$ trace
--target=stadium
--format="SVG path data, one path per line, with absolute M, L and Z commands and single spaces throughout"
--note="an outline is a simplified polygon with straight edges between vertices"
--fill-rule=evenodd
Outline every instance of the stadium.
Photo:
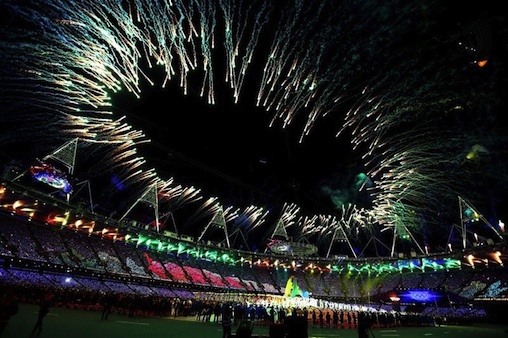
M 262 335 L 273 337 L 314 337 L 319 329 L 359 331 L 361 316 L 368 314 L 373 330 L 414 327 L 465 326 L 481 323 L 502 324 L 508 293 L 506 237 L 503 220 L 507 215 L 507 135 L 503 115 L 506 103 L 507 18 L 489 1 L 481 12 L 469 4 L 441 6 L 439 0 L 411 5 L 398 1 L 380 6 L 372 2 L 248 1 L 81 1 L 69 3 L 51 0 L 22 3 L 9 0 L 2 4 L 0 133 L 2 173 L 0 191 L 0 283 L 5 294 L 13 290 L 24 303 L 35 305 L 41 294 L 52 293 L 54 308 L 102 312 L 109 296 L 115 299 L 112 313 L 129 318 L 185 318 L 218 325 L 225 306 L 234 309 L 236 336 L 252 336 L 262 326 Z M 263 131 L 268 126 L 281 129 L 293 144 L 313 144 L 302 163 L 280 163 L 276 140 Z M 228 125 L 225 146 L 201 129 L 202 140 L 187 130 L 198 126 L 196 111 L 218 114 L 234 105 L 238 111 L 203 120 L 217 136 L 219 125 Z M 232 122 L 240 111 L 264 117 L 260 120 L 245 120 L 241 129 Z M 183 154 L 191 144 L 199 144 L 205 156 L 198 161 Z M 290 158 L 301 156 L 299 145 L 285 145 Z M 335 186 L 318 171 L 336 167 L 331 174 Z M 231 156 L 241 169 L 225 169 Z M 253 143 L 241 144 L 242 133 Z M 153 86 L 160 96 L 155 103 Z

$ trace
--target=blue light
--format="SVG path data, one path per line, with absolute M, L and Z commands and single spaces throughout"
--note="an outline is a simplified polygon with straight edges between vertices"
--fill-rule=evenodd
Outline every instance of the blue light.
M 427 290 L 410 290 L 406 292 L 399 295 L 403 301 L 407 302 L 410 301 L 422 303 L 429 302 L 433 302 L 437 300 L 438 298 L 442 297 L 440 294 L 433 291 Z

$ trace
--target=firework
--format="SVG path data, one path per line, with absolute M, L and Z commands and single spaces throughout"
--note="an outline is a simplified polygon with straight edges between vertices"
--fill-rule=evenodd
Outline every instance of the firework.
M 168 208 L 181 209 L 189 204 L 195 208 L 186 221 L 189 225 L 222 209 L 226 222 L 251 230 L 265 223 L 267 211 L 257 207 L 223 207 L 218 198 L 201 197 L 199 189 L 182 187 L 171 178 L 161 177 L 137 149 L 150 142 L 143 131 L 135 130 L 111 109 L 112 96 L 124 91 L 141 98 L 143 81 L 164 87 L 169 81 L 176 81 L 186 95 L 191 74 L 202 74 L 200 96 L 210 104 L 215 104 L 215 85 L 220 84 L 231 88 L 234 102 L 241 100 L 247 73 L 259 73 L 254 104 L 273 112 L 272 126 L 280 120 L 284 129 L 299 116 L 305 116 L 300 141 L 304 142 L 318 121 L 333 117 L 338 135 L 350 134 L 352 147 L 362 160 L 371 186 L 365 188 L 371 197 L 371 208 L 337 209 L 337 215 L 303 215 L 298 222 L 299 207 L 284 205 L 281 219 L 301 231 L 296 236 L 328 236 L 340 228 L 348 238 L 358 237 L 358 229 L 366 229 L 371 234 L 389 229 L 397 237 L 404 230 L 419 237 L 411 237 L 415 243 L 426 240 L 426 231 L 454 221 L 457 196 L 472 196 L 481 184 L 473 180 L 480 175 L 490 175 L 486 168 L 506 168 L 484 157 L 507 145 L 505 133 L 495 128 L 495 115 L 487 115 L 497 79 L 488 76 L 487 68 L 497 68 L 495 51 L 489 48 L 492 41 L 484 38 L 491 32 L 486 24 L 475 24 L 459 16 L 454 28 L 442 29 L 440 17 L 456 8 L 445 8 L 435 1 L 417 4 L 398 1 L 381 5 L 368 1 L 296 1 L 285 4 L 262 1 L 142 1 L 64 1 L 52 0 L 23 2 L 8 0 L 0 5 L 5 14 L 1 29 L 0 51 L 2 63 L 0 78 L 2 88 L 0 109 L 2 128 L 0 143 L 7 146 L 17 143 L 31 143 L 32 153 L 47 154 L 70 139 L 79 139 L 78 157 L 82 175 L 96 177 L 114 172 L 118 185 L 140 192 L 155 184 L 164 186 L 159 195 L 164 197 Z M 162 69 L 165 75 L 161 85 L 152 80 L 144 67 Z M 506 25 L 492 19 L 500 37 L 506 39 Z M 475 144 L 485 150 L 473 157 L 466 156 Z M 219 47 L 224 58 L 220 64 L 214 64 L 215 52 Z M 105 190 L 110 198 L 116 189 Z M 217 68 L 223 79 L 216 79 Z M 504 184 L 496 192 L 507 190 Z

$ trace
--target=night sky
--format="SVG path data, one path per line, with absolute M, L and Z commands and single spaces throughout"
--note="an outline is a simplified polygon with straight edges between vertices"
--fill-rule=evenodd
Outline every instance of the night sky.
M 209 106 L 192 88 L 187 96 L 175 84 L 163 89 L 147 86 L 147 91 L 141 99 L 123 96 L 113 105 L 116 112 L 126 114 L 128 120 L 135 126 L 143 130 L 152 141 L 146 150 L 147 159 L 156 166 L 161 175 L 173 176 L 177 182 L 202 188 L 203 193 L 209 196 L 218 196 L 225 204 L 247 206 L 252 204 L 274 208 L 286 202 L 296 202 L 309 212 L 329 213 L 335 209 L 326 189 L 350 189 L 360 169 L 347 138 L 335 136 L 337 127 L 332 123 L 321 121 L 315 131 L 299 143 L 301 127 L 295 124 L 283 129 L 276 123 L 270 127 L 271 113 L 253 105 L 252 90 L 247 89 L 240 103 L 234 103 L 229 93 L 218 92 L 218 103 Z

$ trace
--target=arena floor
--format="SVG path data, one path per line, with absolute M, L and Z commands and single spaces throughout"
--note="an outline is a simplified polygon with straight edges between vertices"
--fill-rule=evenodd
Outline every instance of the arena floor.
M 126 316 L 112 313 L 107 320 L 101 320 L 101 312 L 52 308 L 44 320 L 43 329 L 40 335 L 35 337 L 60 338 L 189 338 L 222 338 L 222 331 L 219 324 L 211 323 L 196 322 L 194 317 L 174 319 L 162 318 L 130 318 Z M 440 337 L 453 338 L 499 338 L 508 336 L 508 326 L 476 324 L 468 326 L 451 326 L 384 329 L 378 328 L 371 330 L 369 338 L 385 338 L 390 337 L 417 338 Z M 37 320 L 38 306 L 21 303 L 19 313 L 12 317 L 0 338 L 20 338 L 31 337 L 31 331 Z M 358 338 L 358 331 L 346 329 L 314 328 L 308 327 L 308 338 Z M 254 326 L 252 337 L 269 337 L 269 326 Z

